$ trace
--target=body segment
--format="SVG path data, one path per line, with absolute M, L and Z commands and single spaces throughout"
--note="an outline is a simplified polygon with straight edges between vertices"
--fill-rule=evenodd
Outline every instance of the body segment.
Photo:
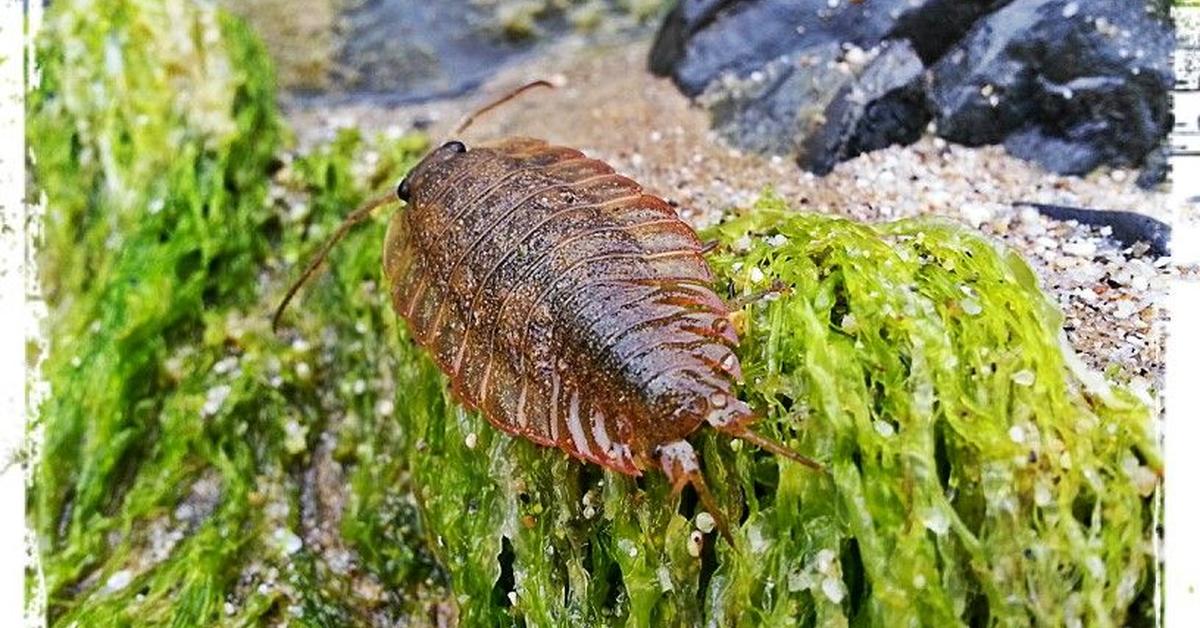
M 638 184 L 576 150 L 525 138 L 513 138 L 471 149 L 454 140 L 428 153 L 402 181 L 395 195 L 408 206 L 391 217 L 385 244 L 384 266 L 395 311 L 406 320 L 414 340 L 428 350 L 450 379 L 455 397 L 505 432 L 631 476 L 657 465 L 677 491 L 691 483 L 727 540 L 734 541 L 706 486 L 697 455 L 686 438 L 704 424 L 815 469 L 821 465 L 749 429 L 754 413 L 731 392 L 741 375 L 728 308 L 711 289 L 712 274 L 702 255 L 706 247 L 665 201 L 644 192 Z M 348 230 L 389 201 L 387 196 L 373 199 L 347 216 L 284 296 L 271 321 L 275 329 L 290 300 Z M 501 103 L 539 81 L 513 93 L 481 111 Z
M 407 320 L 417 342 L 427 348 L 450 377 L 456 396 L 467 406 L 480 409 L 496 427 L 629 475 L 662 463 L 663 446 L 681 441 L 706 421 L 714 425 L 738 425 L 751 418 L 750 409 L 731 392 L 741 370 L 733 351 L 738 339 L 727 321 L 728 309 L 711 290 L 712 275 L 702 256 L 702 243 L 666 202 L 643 192 L 639 185 L 579 151 L 521 137 L 469 149 L 454 141 L 433 152 L 411 172 L 400 190 L 409 207 L 393 216 L 387 237 L 385 266 L 396 311 Z

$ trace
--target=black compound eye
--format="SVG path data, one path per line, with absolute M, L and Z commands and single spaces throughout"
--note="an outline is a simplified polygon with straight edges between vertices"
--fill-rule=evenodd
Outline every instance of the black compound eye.
M 406 176 L 400 183 L 397 189 L 397 197 L 401 200 L 407 202 L 410 200 L 410 190 L 409 181 Z
M 448 149 L 456 153 L 465 153 L 467 150 L 467 148 L 463 142 L 455 140 L 443 144 L 442 149 Z

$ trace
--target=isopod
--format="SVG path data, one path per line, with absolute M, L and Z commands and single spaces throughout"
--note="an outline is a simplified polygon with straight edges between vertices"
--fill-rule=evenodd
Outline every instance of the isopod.
M 700 459 L 687 438 L 705 425 L 818 470 L 819 464 L 749 429 L 758 415 L 733 392 L 742 372 L 735 350 L 739 341 L 726 304 L 715 294 L 703 243 L 670 205 L 606 164 L 575 149 L 527 138 L 509 138 L 469 148 L 455 139 L 429 152 L 405 177 L 393 196 L 407 205 L 390 219 L 382 257 L 393 308 L 450 380 L 454 398 L 504 432 L 633 477 L 657 466 L 676 491 L 690 483 L 726 538 L 732 539 L 701 474 Z M 346 230 L 386 201 L 382 198 L 352 213 L 279 306 L 276 321 L 294 292 Z M 530 84 L 481 110 L 488 109 L 541 82 Z

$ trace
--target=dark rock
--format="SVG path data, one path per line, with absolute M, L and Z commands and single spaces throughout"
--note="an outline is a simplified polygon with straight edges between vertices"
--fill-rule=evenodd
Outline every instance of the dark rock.
M 819 174 L 828 173 L 839 161 L 895 143 L 910 143 L 919 138 L 930 119 L 923 90 L 923 64 L 908 42 L 889 42 L 869 52 L 858 51 L 855 64 L 845 60 L 841 45 L 831 42 L 801 54 L 781 56 L 745 80 L 727 74 L 715 82 L 698 100 L 712 112 L 713 127 L 732 145 L 745 150 L 778 155 L 794 155 L 801 166 Z
M 680 0 L 661 28 L 649 60 L 653 72 L 671 76 L 680 89 L 711 108 L 716 128 L 737 147 L 779 154 L 800 149 L 799 162 L 817 172 L 827 172 L 834 161 L 894 143 L 911 141 L 933 112 L 941 136 L 966 145 L 1004 144 L 1010 153 L 1062 174 L 1083 174 L 1101 165 L 1124 167 L 1148 166 L 1138 180 L 1145 187 L 1161 180 L 1166 172 L 1158 161 L 1146 161 L 1170 130 L 1171 53 L 1174 37 L 1170 25 L 1139 2 L 1101 2 L 1097 0 L 863 0 L 821 0 Z M 905 41 L 930 70 L 924 84 L 910 80 L 910 61 L 880 60 L 894 65 L 897 77 L 854 77 L 833 71 L 855 47 L 870 51 L 886 41 Z M 845 98 L 857 89 L 867 94 L 862 104 Z M 926 105 L 915 102 L 923 90 Z
M 745 150 L 778 155 L 792 155 L 803 138 L 819 127 L 824 112 L 834 98 L 853 77 L 828 59 L 837 59 L 842 50 L 838 44 L 831 42 L 817 48 L 810 54 L 784 56 L 769 63 L 746 79 L 727 74 L 714 83 L 698 101 L 711 111 L 713 127 L 732 145 Z
M 683 92 L 690 96 L 698 95 L 719 76 L 730 72 L 743 77 L 786 55 L 827 48 L 829 44 L 849 43 L 868 50 L 888 38 L 912 38 L 919 54 L 929 62 L 964 34 L 979 15 L 1004 4 L 1010 0 L 841 0 L 832 8 L 827 0 L 681 0 L 664 21 L 650 55 L 650 69 L 659 75 L 670 75 Z
M 845 85 L 824 111 L 822 124 L 803 141 L 797 156 L 800 166 L 817 174 L 827 174 L 838 163 L 864 153 L 896 144 L 909 144 L 919 139 L 931 117 L 926 106 L 922 81 L 924 66 L 913 47 L 906 41 L 885 43 L 856 79 Z
M 1141 171 L 1136 179 L 1136 183 L 1140 188 L 1148 190 L 1153 189 L 1166 182 L 1171 171 L 1171 152 L 1169 144 L 1165 142 L 1146 155 Z
M 1170 256 L 1170 242 L 1172 230 L 1170 225 L 1146 215 L 1130 211 L 1093 209 L 1047 204 L 1022 202 L 1014 205 L 1032 207 L 1041 214 L 1058 221 L 1074 221 L 1084 225 L 1100 227 L 1107 226 L 1112 229 L 1111 237 L 1125 246 L 1129 247 L 1141 242 L 1148 246 L 1150 254 L 1157 257 Z
M 1170 55 L 1174 40 L 1171 27 L 1148 14 L 1140 2 L 1086 2 L 1082 0 L 1014 0 L 1011 4 L 979 20 L 968 35 L 933 66 L 929 98 L 937 119 L 939 135 L 970 146 L 1003 142 L 1010 153 L 1062 174 L 1083 174 L 1102 164 L 1124 167 L 1137 165 L 1166 137 L 1170 123 L 1169 91 L 1173 83 Z
M 928 0 L 920 6 L 901 14 L 887 37 L 895 39 L 907 39 L 925 64 L 930 65 L 936 61 L 968 32 L 977 19 L 1008 4 L 1012 0 L 977 0 L 973 1 L 955 0 Z

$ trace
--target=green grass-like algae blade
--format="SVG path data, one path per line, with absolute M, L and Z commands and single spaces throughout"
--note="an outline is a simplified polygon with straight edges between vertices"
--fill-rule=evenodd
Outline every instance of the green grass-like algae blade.
M 253 34 L 210 5 L 180 1 L 99 0 L 53 3 L 38 47 L 42 85 L 29 95 L 29 133 L 38 190 L 48 201 L 39 258 L 51 339 L 42 369 L 50 388 L 32 432 L 42 436 L 28 506 L 42 568 L 29 590 L 46 594 L 45 614 L 53 625 L 431 624 L 456 619 L 462 625 L 1111 625 L 1149 621 L 1154 604 L 1153 510 L 1161 467 L 1149 409 L 1130 393 L 1083 368 L 1062 341 L 1061 318 L 1018 255 L 962 227 L 929 219 L 873 225 L 793 212 L 771 195 L 705 234 L 722 244 L 710 258 L 722 290 L 734 296 L 786 285 L 788 289 L 740 310 L 745 397 L 765 414 L 759 429 L 828 465 L 823 475 L 713 434 L 696 434 L 709 483 L 735 524 L 736 550 L 709 534 L 696 558 L 694 496 L 675 497 L 657 473 L 635 481 L 503 435 L 450 400 L 443 376 L 413 344 L 388 306 L 379 266 L 385 215 L 352 233 L 273 336 L 267 318 L 296 266 L 367 193 L 392 185 L 427 147 L 423 137 L 365 138 L 350 130 L 307 154 L 294 155 L 274 103 L 271 71 Z

